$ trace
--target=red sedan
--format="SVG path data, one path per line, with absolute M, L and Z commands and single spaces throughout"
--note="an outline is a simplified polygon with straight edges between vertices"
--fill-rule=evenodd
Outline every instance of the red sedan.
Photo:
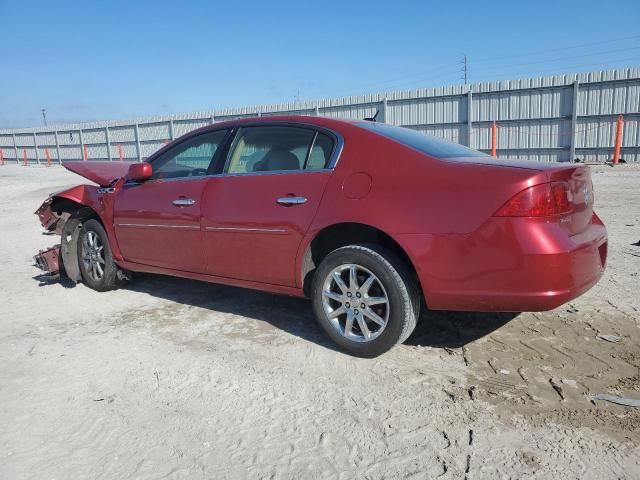
M 318 323 L 341 348 L 357 356 L 377 356 L 409 337 L 424 305 L 431 309 L 489 311 L 540 311 L 554 308 L 585 292 L 599 280 L 607 263 L 607 232 L 593 208 L 593 190 L 589 169 L 582 165 L 503 160 L 411 130 L 368 121 L 351 121 L 301 116 L 257 118 L 218 123 L 192 132 L 166 146 L 143 163 L 129 165 L 117 162 L 67 162 L 64 166 L 99 185 L 81 185 L 51 196 L 37 211 L 46 230 L 62 232 L 62 245 L 36 257 L 41 266 L 51 271 L 61 267 L 70 278 L 101 292 L 119 287 L 135 272 L 159 273 L 311 298 Z

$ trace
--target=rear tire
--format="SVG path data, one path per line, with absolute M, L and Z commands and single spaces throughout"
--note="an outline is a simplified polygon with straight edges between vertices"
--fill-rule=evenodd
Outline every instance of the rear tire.
M 96 219 L 89 219 L 83 225 L 78 239 L 77 248 L 78 262 L 83 281 L 86 285 L 95 290 L 100 292 L 116 289 L 123 285 L 124 281 L 118 278 L 118 268 L 113 259 L 107 235 L 102 225 Z
M 365 244 L 341 247 L 328 254 L 321 262 L 314 276 L 311 295 L 313 307 L 317 321 L 333 341 L 343 350 L 353 355 L 370 358 L 380 355 L 406 340 L 415 328 L 420 310 L 421 301 L 417 284 L 407 265 L 392 252 L 378 245 Z

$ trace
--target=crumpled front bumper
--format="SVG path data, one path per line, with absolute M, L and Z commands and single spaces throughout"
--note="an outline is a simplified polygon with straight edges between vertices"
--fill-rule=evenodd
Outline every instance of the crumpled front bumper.
M 34 260 L 38 268 L 50 274 L 54 274 L 59 273 L 62 269 L 61 251 L 60 253 L 61 244 L 59 244 L 44 250 L 40 250 L 38 254 L 34 256 Z
M 61 221 L 63 217 L 54 212 L 51 207 L 52 197 L 49 197 L 34 213 L 37 215 L 43 228 L 48 232 L 61 233 L 64 222 Z
M 66 219 L 66 215 L 60 215 L 51 208 L 53 197 L 48 197 L 34 213 L 38 216 L 40 222 L 45 231 L 45 234 L 61 234 Z M 61 245 L 57 244 L 47 249 L 39 251 L 34 257 L 35 265 L 40 269 L 47 273 L 53 275 L 61 273 L 64 269 L 61 254 Z

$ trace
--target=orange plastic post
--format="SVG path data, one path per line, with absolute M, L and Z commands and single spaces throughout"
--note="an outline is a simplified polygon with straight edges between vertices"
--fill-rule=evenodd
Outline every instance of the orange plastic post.
M 118 153 L 120 161 L 123 161 L 123 152 L 121 144 L 119 144 L 117 145 L 118 151 Z
M 84 145 L 84 159 L 85 161 L 88 160 L 88 150 L 87 145 Z
M 4 156 L 3 151 L 4 150 L 0 149 L 0 165 L 4 165 Z
M 491 132 L 491 155 L 494 157 L 498 156 L 497 155 L 497 128 L 495 119 L 492 123 Z
M 23 148 L 23 166 L 28 166 L 28 161 L 26 149 L 27 148 Z
M 51 159 L 50 154 L 48 148 L 49 147 L 45 147 L 45 153 L 47 161 L 47 166 L 51 166 Z
M 622 142 L 622 137 L 624 120 L 622 115 L 619 115 L 616 122 L 616 131 L 614 148 L 613 163 L 615 165 L 619 164 L 621 146 Z

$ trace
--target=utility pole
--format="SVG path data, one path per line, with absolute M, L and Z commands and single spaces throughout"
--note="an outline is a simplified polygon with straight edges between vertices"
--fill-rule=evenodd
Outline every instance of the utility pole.
M 47 126 L 46 111 L 46 109 L 42 107 L 41 112 L 43 118 L 44 126 Z
M 468 63 L 466 53 L 463 57 L 462 62 L 461 60 L 462 66 L 461 70 L 462 72 L 462 80 L 463 78 L 465 84 L 469 83 L 468 82 Z

